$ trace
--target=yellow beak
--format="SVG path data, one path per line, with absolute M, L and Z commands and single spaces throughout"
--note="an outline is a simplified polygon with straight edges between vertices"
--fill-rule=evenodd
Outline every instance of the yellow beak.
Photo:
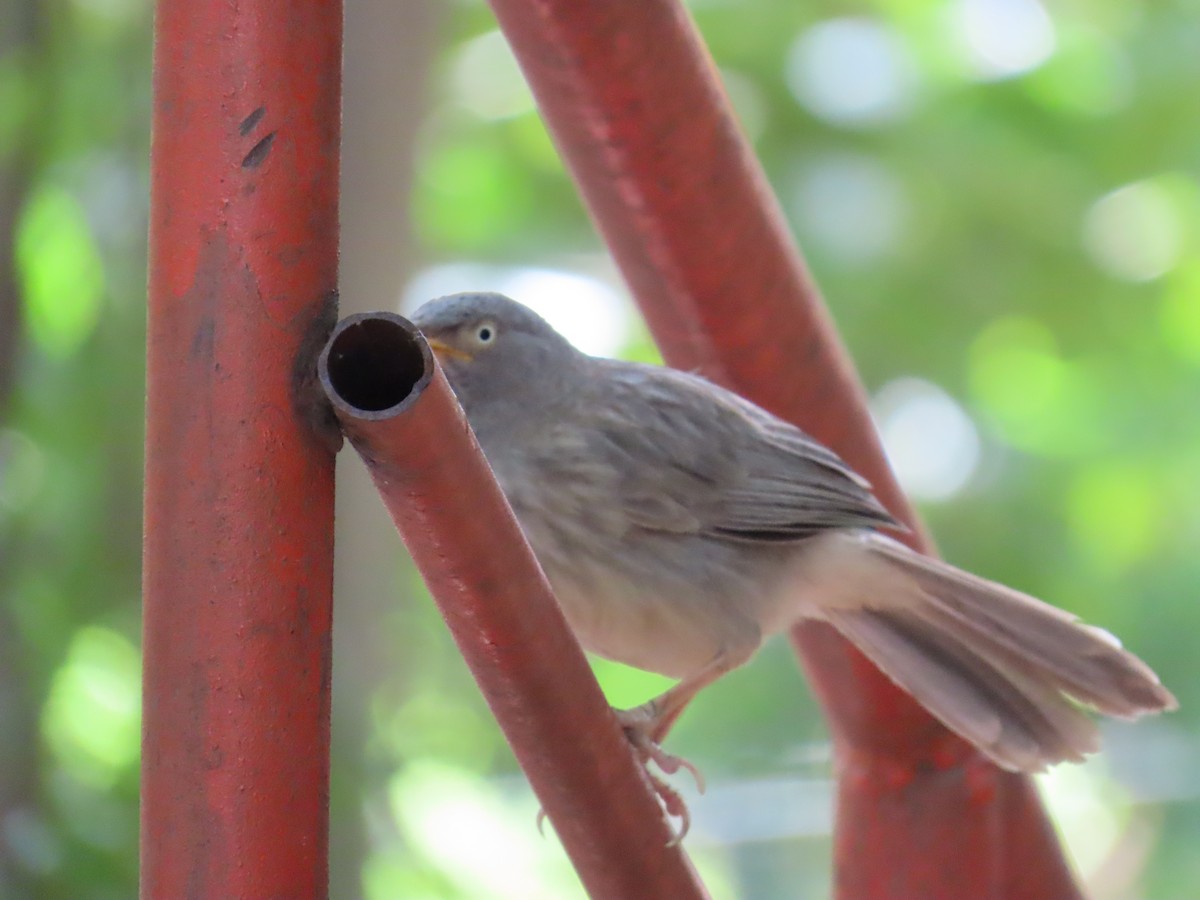
M 469 361 L 473 358 L 472 355 L 456 347 L 450 345 L 436 338 L 427 338 L 428 344 L 440 361 L 444 362 L 448 359 L 455 359 L 463 361 Z

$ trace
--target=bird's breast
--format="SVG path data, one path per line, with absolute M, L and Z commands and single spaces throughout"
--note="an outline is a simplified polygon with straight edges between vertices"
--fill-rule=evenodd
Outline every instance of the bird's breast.
M 759 590 L 757 577 L 728 548 L 699 537 L 647 532 L 633 527 L 616 506 L 568 484 L 550 492 L 533 489 L 527 480 L 517 487 L 505 483 L 506 494 L 575 634 L 586 650 L 612 660 L 680 679 L 704 667 L 723 651 L 758 646 L 761 631 L 748 610 L 755 606 L 750 596 Z

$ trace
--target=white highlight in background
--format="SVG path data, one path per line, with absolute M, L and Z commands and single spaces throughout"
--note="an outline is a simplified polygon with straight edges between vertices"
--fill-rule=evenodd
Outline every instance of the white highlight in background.
M 969 66 L 977 77 L 984 80 L 998 80 L 1024 74 L 1044 64 L 1055 52 L 1057 43 L 1053 23 L 1046 10 L 1038 0 L 958 0 L 950 10 L 951 27 Z
M 909 218 L 909 210 L 902 184 L 878 159 L 864 154 L 840 153 L 819 158 L 800 167 L 797 188 L 791 193 L 792 213 L 804 238 L 812 238 L 826 252 L 847 264 L 863 265 L 885 256 L 895 249 Z
M 499 30 L 492 30 L 465 42 L 452 53 L 450 84 L 456 98 L 462 105 L 481 118 L 489 120 L 500 120 L 517 116 L 532 111 L 535 106 L 534 100 L 508 44 Z
M 980 455 L 980 440 L 974 424 L 962 407 L 948 394 L 935 384 L 916 378 L 901 378 L 888 383 L 872 398 L 871 407 L 889 460 L 902 487 L 915 498 L 932 501 L 947 500 L 963 489 L 977 469 Z
M 898 35 L 881 22 L 865 18 L 845 18 L 825 21 L 806 30 L 794 41 L 786 57 L 785 82 L 797 101 L 816 115 L 834 124 L 853 126 L 865 126 L 892 121 L 907 113 L 912 104 L 916 75 L 909 51 Z
M 1153 181 L 1140 181 L 1119 188 L 1103 196 L 1092 205 L 1085 215 L 1083 234 L 1084 247 L 1095 263 L 1110 275 L 1123 280 L 1138 282 L 1151 280 L 1164 274 L 1175 266 L 1180 254 L 1182 242 L 1181 226 L 1167 191 Z

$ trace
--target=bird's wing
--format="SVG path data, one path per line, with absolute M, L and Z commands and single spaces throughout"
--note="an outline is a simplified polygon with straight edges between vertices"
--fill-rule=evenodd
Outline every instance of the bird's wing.
M 867 483 L 831 452 L 797 429 L 735 395 L 696 376 L 665 368 L 596 360 L 608 369 L 596 382 L 605 392 L 592 403 L 596 427 L 590 438 L 604 445 L 595 449 L 614 461 L 620 474 L 615 491 L 629 520 L 641 528 L 684 533 L 701 533 L 740 541 L 795 541 L 827 529 L 898 525 L 871 494 Z

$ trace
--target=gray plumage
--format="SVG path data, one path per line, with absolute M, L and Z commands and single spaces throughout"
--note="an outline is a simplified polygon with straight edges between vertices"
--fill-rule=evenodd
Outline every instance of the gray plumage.
M 670 720 L 697 689 L 752 656 L 765 637 L 805 618 L 827 620 L 938 718 L 1006 769 L 1034 771 L 1097 749 L 1097 729 L 1080 704 L 1123 718 L 1174 707 L 1175 701 L 1150 670 L 1106 633 L 1033 598 L 912 552 L 874 530 L 898 526 L 854 471 L 802 431 L 702 378 L 666 368 L 591 357 L 580 353 L 531 310 L 497 294 L 461 294 L 429 302 L 413 318 L 429 339 L 509 500 L 582 645 L 602 656 L 681 679 L 669 702 L 654 707 Z

